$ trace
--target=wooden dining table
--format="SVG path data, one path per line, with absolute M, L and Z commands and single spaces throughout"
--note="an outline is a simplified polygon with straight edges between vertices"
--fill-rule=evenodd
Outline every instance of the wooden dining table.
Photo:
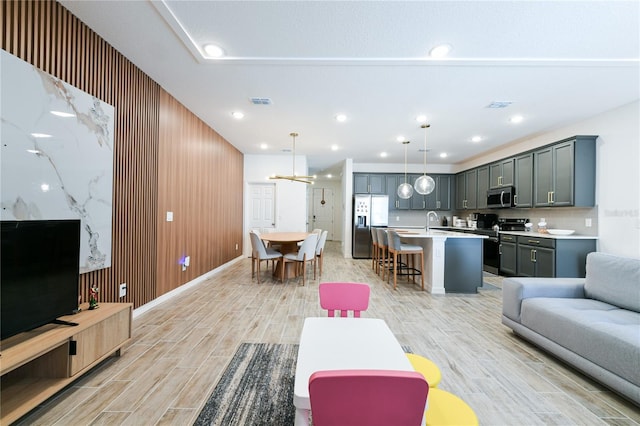
M 280 245 L 280 251 L 283 255 L 291 253 L 296 253 L 298 250 L 298 243 L 304 240 L 309 234 L 308 232 L 275 232 L 273 233 L 265 233 L 260 236 L 262 240 L 274 244 Z M 285 271 L 285 278 L 294 277 L 296 276 L 295 271 L 296 269 L 294 263 L 289 263 Z M 281 271 L 284 262 L 280 259 L 276 265 L 274 276 L 279 278 L 281 275 Z

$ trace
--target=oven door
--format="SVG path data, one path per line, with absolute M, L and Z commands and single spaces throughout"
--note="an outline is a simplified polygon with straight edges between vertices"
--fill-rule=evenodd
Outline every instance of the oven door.
M 497 275 L 499 274 L 500 261 L 499 246 L 499 238 L 493 236 L 483 240 L 483 270 L 490 273 Z

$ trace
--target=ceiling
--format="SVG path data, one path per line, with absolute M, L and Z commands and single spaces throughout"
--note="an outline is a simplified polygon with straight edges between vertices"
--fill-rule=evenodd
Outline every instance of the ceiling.
M 355 163 L 403 163 L 405 147 L 396 140 L 399 135 L 412 142 L 408 146 L 408 162 L 421 164 L 426 134 L 429 164 L 455 164 L 509 143 L 587 118 L 640 99 L 640 1 L 183 1 L 80 1 L 60 0 L 62 4 L 244 154 L 281 154 L 292 147 L 291 131 L 299 132 L 295 152 L 306 156 L 311 173 L 322 173 L 351 157 Z M 204 58 L 203 46 L 209 43 L 220 45 L 227 55 L 219 59 Z M 453 47 L 445 59 L 429 58 L 430 49 L 444 42 Z M 425 132 L 415 118 L 423 113 L 431 127 Z M 251 97 L 270 98 L 272 105 L 254 105 Z M 494 102 L 511 102 L 506 108 L 488 108 Z M 524 118 L 518 125 L 508 121 L 516 113 Z M 238 121 L 230 113 L 242 111 L 245 117 Z M 348 116 L 345 122 L 335 120 L 337 113 Z M 481 142 L 471 142 L 473 135 L 482 137 Z

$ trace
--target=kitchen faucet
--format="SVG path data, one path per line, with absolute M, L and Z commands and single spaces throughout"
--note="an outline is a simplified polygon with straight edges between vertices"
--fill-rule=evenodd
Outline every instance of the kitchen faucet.
M 430 211 L 427 213 L 426 220 L 426 231 L 428 234 L 430 226 L 429 228 L 430 217 L 431 215 L 435 216 L 436 221 L 438 220 L 438 216 L 436 212 L 434 211 Z

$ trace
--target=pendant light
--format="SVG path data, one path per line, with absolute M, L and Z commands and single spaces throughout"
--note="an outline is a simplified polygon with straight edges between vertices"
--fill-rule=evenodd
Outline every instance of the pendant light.
M 418 194 L 425 195 L 432 193 L 435 188 L 435 183 L 433 179 L 426 174 L 427 140 L 427 129 L 431 126 L 428 124 L 422 124 L 421 128 L 425 129 L 424 150 L 423 148 L 424 168 L 424 174 L 417 179 L 414 184 L 415 190 Z
M 270 179 L 274 179 L 287 180 L 294 182 L 299 182 L 308 184 L 312 183 L 313 176 L 300 176 L 296 175 L 295 170 L 295 138 L 300 135 L 293 131 L 290 135 L 293 139 L 292 162 L 293 160 L 292 169 L 292 175 L 287 176 L 285 175 L 278 175 L 270 177 Z
M 405 171 L 404 173 L 405 177 L 404 182 L 398 186 L 397 193 L 398 197 L 402 199 L 410 199 L 413 194 L 413 187 L 407 181 L 407 145 L 411 142 L 409 141 L 402 142 L 405 147 Z

